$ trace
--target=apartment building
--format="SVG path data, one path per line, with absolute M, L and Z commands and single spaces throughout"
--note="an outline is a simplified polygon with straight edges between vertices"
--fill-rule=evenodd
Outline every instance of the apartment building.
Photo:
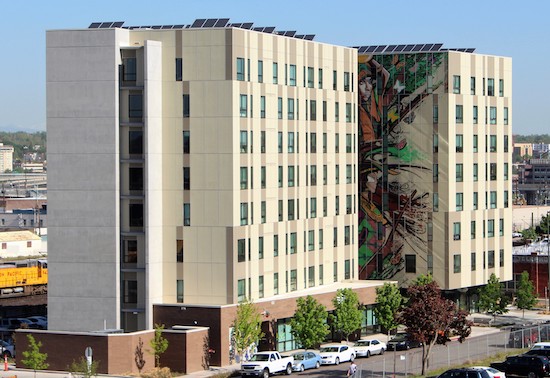
M 88 29 L 47 31 L 47 109 L 49 196 L 49 317 L 51 330 L 82 331 L 118 328 L 128 331 L 153 328 L 153 305 L 194 305 L 180 308 L 230 306 L 246 298 L 276 305 L 278 298 L 312 291 L 327 296 L 343 283 L 358 279 L 357 216 L 357 51 L 349 48 L 314 42 L 312 36 L 260 27 L 247 23 L 231 24 L 228 19 L 208 19 L 185 25 L 126 27 L 121 23 L 93 23 Z M 373 283 L 354 283 L 358 291 L 369 290 L 364 303 L 374 303 Z M 295 310 L 287 305 L 278 320 L 284 322 Z
M 13 146 L 5 145 L 2 143 L 0 143 L 0 173 L 3 173 L 7 171 L 12 171 L 13 169 L 13 158 L 14 150 Z
M 431 274 L 447 294 L 459 301 L 462 306 L 473 309 L 477 300 L 474 288 L 487 282 L 492 272 L 503 282 L 512 279 L 512 210 L 511 206 L 512 66 L 511 58 L 475 54 L 473 49 L 446 49 L 440 44 L 418 44 L 414 45 L 358 46 L 359 80 L 359 182 L 360 200 L 359 257 L 361 278 L 396 279 L 405 287 L 420 274 Z

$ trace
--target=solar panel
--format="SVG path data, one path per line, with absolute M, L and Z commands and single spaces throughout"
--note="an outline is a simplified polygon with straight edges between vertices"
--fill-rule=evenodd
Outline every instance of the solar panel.
M 379 47 L 378 45 L 375 51 L 376 52 L 381 52 L 388 46 L 386 45 L 380 45 Z
M 377 46 L 368 46 L 366 52 L 373 52 L 375 50 Z
M 296 31 L 286 31 L 284 35 L 286 36 L 293 37 L 296 33 Z
M 173 25 L 164 25 L 160 28 L 163 29 L 172 29 L 173 27 Z
M 207 28 L 213 27 L 218 20 L 219 19 L 207 19 L 205 23 L 202 26 L 202 27 Z
M 305 35 L 301 35 L 297 34 L 293 36 L 295 37 L 293 38 L 300 39 L 304 39 Z
M 314 39 L 315 35 L 311 34 L 307 34 L 309 35 L 305 35 L 304 39 L 307 40 L 313 41 L 312 40 Z
M 162 26 L 160 25 L 156 25 L 152 26 L 152 29 L 161 29 Z
M 366 52 L 367 48 L 367 46 L 360 46 L 359 49 L 359 53 L 361 53 Z
M 104 22 L 98 27 L 101 28 L 110 28 L 113 23 L 114 22 Z
M 425 44 L 423 48 L 421 50 L 422 52 L 429 51 L 430 51 L 431 47 L 432 49 L 433 44 Z
M 242 25 L 242 23 L 233 23 L 229 25 L 228 26 L 240 28 Z
M 123 27 L 121 26 L 125 23 L 124 22 L 120 22 L 120 21 L 118 22 L 114 22 L 112 26 L 112 27 L 117 28 Z
M 261 32 L 263 31 L 265 27 L 255 27 L 251 30 Z
M 181 29 L 185 27 L 185 25 L 173 25 L 172 29 Z
M 395 52 L 400 52 L 407 46 L 405 45 L 398 45 L 394 51 Z
M 202 27 L 202 26 L 206 21 L 206 19 L 196 19 L 191 26 L 193 28 L 198 28 Z
M 275 29 L 275 27 L 265 27 L 263 31 L 263 32 L 268 33 L 273 33 L 273 32 Z
M 467 47 L 466 52 L 471 53 L 473 53 L 475 50 L 475 48 L 468 48 Z
M 100 28 L 98 27 L 102 24 L 99 22 L 94 22 L 90 24 L 89 28 Z
M 413 50 L 411 49 L 413 49 L 415 45 L 411 45 L 413 44 L 409 45 L 406 45 L 404 49 L 403 48 L 403 52 L 409 52 Z
M 424 45 L 422 44 L 417 44 L 417 46 L 416 44 L 412 50 L 414 52 L 420 51 Z
M 242 26 L 242 28 L 247 29 L 251 29 L 253 25 L 253 23 L 243 23 Z
M 391 45 L 383 52 L 388 53 L 390 53 L 394 51 L 397 46 L 398 45 Z
M 444 44 L 438 43 L 440 44 L 434 44 L 434 45 L 430 51 L 439 51 L 443 45 Z
M 229 22 L 229 18 L 224 18 L 222 19 L 218 19 L 218 20 L 214 26 L 215 27 L 226 27 L 227 23 Z

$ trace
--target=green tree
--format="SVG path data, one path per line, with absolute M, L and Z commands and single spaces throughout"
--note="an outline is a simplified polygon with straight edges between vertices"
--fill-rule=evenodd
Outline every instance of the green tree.
M 34 370 L 34 375 L 36 378 L 36 370 L 42 370 L 48 368 L 49 364 L 46 362 L 48 354 L 39 352 L 42 344 L 39 340 L 38 343 L 32 335 L 28 334 L 27 336 L 28 344 L 28 350 L 23 351 L 23 357 L 25 358 L 20 361 L 27 367 Z
M 298 343 L 306 350 L 317 346 L 324 340 L 329 331 L 329 327 L 327 323 L 328 314 L 325 306 L 321 304 L 314 298 L 308 295 L 306 298 L 297 298 L 297 310 L 290 322 L 291 332 Z
M 434 282 L 433 277 L 429 272 L 427 275 L 419 275 L 413 283 L 413 285 L 419 286 L 424 285 L 430 284 L 430 283 Z
M 167 339 L 163 337 L 162 333 L 164 329 L 164 324 L 155 324 L 155 331 L 154 338 L 150 340 L 151 351 L 148 351 L 153 354 L 155 358 L 155 367 L 160 367 L 160 357 L 167 349 L 169 344 Z
M 441 296 L 441 290 L 435 281 L 424 284 L 416 284 L 411 286 L 407 289 L 408 303 L 403 309 L 400 318 L 403 324 L 407 327 L 406 331 L 410 334 L 413 339 L 422 343 L 422 375 L 426 375 L 425 374 L 432 348 L 435 344 L 446 344 L 450 339 L 451 334 L 458 335 L 460 343 L 471 333 L 471 322 L 467 320 L 467 312 L 459 309 L 453 301 L 445 299 Z
M 258 342 L 263 335 L 261 328 L 262 321 L 261 320 L 261 315 L 253 302 L 246 300 L 238 304 L 236 316 L 233 322 L 233 336 L 235 344 L 235 349 L 238 355 L 242 356 L 245 350 L 253 344 Z
M 391 330 L 396 329 L 399 324 L 398 320 L 396 316 L 398 311 L 402 305 L 403 299 L 398 286 L 395 284 L 386 282 L 383 286 L 376 289 L 376 295 L 377 293 L 376 301 L 377 303 L 374 309 L 374 314 L 381 327 L 389 333 Z
M 348 342 L 349 340 L 349 335 L 358 330 L 361 326 L 362 312 L 357 295 L 351 288 L 346 288 L 337 290 L 336 296 L 332 300 L 335 309 L 334 312 L 334 325 L 337 331 L 341 332 Z
M 550 227 L 550 214 L 546 214 L 548 215 L 543 215 L 540 223 L 540 227 L 541 233 L 545 234 L 545 235 L 550 233 L 549 229 Z
M 529 227 L 531 228 L 526 229 L 521 232 L 522 234 L 523 239 L 528 240 L 536 240 L 538 236 L 535 229 L 533 227 Z
M 537 299 L 533 282 L 529 279 L 529 275 L 527 271 L 523 271 L 520 278 L 516 292 L 516 302 L 517 308 L 523 310 L 523 318 L 525 309 L 530 310 L 537 303 Z
M 88 366 L 88 360 L 83 356 L 77 361 L 73 361 L 67 370 L 71 372 L 72 376 L 76 378 L 87 378 L 94 377 L 98 375 L 97 370 L 98 370 L 99 362 L 97 361 L 93 361 Z
M 499 280 L 494 273 L 492 273 L 487 284 L 480 289 L 479 296 L 479 306 L 481 310 L 485 311 L 490 314 L 496 319 L 496 316 L 504 313 L 508 312 L 507 306 L 508 302 L 507 298 L 502 294 L 501 286 Z

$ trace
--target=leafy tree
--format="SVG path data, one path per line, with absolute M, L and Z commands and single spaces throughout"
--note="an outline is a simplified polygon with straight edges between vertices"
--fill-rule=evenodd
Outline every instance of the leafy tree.
M 77 361 L 73 361 L 68 368 L 74 378 L 87 378 L 94 377 L 98 375 L 97 370 L 98 370 L 99 362 L 94 360 L 89 366 L 87 358 L 83 356 Z
M 517 299 L 516 300 L 517 308 L 523 310 L 523 318 L 525 309 L 530 310 L 537 303 L 537 299 L 533 282 L 529 279 L 529 275 L 527 271 L 523 271 L 520 278 L 516 292 Z
M 151 349 L 149 352 L 153 354 L 155 358 L 155 367 L 160 367 L 160 357 L 167 349 L 169 344 L 167 339 L 163 337 L 162 333 L 164 329 L 164 324 L 160 325 L 155 323 L 155 331 L 154 338 L 150 340 Z
M 550 232 L 549 230 L 550 226 L 550 214 L 546 214 L 548 215 L 543 215 L 540 223 L 540 227 L 541 233 L 545 234 L 549 234 Z
M 49 365 L 46 361 L 48 354 L 39 352 L 42 344 L 39 340 L 38 343 L 32 335 L 28 334 L 27 336 L 28 344 L 28 350 L 23 351 L 23 355 L 24 359 L 20 360 L 24 365 L 34 370 L 34 375 L 36 378 L 36 370 L 42 370 L 48 368 Z
M 528 240 L 536 240 L 538 236 L 535 229 L 532 227 L 527 229 L 526 229 L 521 232 L 522 234 L 523 239 Z
M 235 346 L 236 351 L 239 356 L 242 356 L 246 349 L 251 345 L 259 340 L 263 336 L 263 332 L 261 330 L 261 315 L 253 302 L 246 300 L 238 304 L 236 316 L 233 322 Z
M 490 314 L 496 319 L 496 316 L 504 313 L 508 312 L 507 305 L 508 305 L 508 301 L 506 297 L 502 295 L 501 286 L 499 280 L 494 273 L 492 273 L 487 284 L 480 289 L 479 296 L 479 306 L 481 310 L 485 311 Z
M 442 298 L 440 289 L 436 282 L 433 281 L 429 283 L 412 285 L 407 289 L 408 301 L 407 306 L 403 308 L 400 318 L 401 322 L 407 327 L 406 331 L 410 334 L 413 339 L 422 343 L 422 375 L 425 375 L 426 370 L 432 348 L 435 344 L 446 344 L 450 339 L 451 334 L 458 334 L 460 343 L 471 333 L 471 322 L 467 320 L 467 312 L 459 309 L 453 301 Z
M 138 343 L 135 349 L 134 358 L 137 369 L 138 367 L 138 371 L 140 374 L 146 362 L 144 358 L 143 346 L 143 342 L 140 336 L 138 339 Z
M 327 323 L 328 314 L 325 306 L 321 304 L 314 298 L 308 295 L 306 298 L 297 298 L 297 308 L 293 318 L 290 320 L 291 332 L 294 337 L 303 348 L 308 349 L 318 346 L 325 338 L 329 331 L 329 327 Z
M 348 342 L 349 340 L 349 335 L 358 330 L 361 326 L 362 313 L 357 295 L 351 288 L 347 288 L 343 289 L 339 289 L 332 301 L 335 308 L 334 313 L 334 325 L 337 331 L 341 332 Z
M 384 330 L 385 330 L 389 333 L 391 330 L 396 329 L 399 324 L 398 320 L 396 316 L 398 311 L 402 305 L 403 299 L 398 286 L 395 284 L 385 282 L 383 286 L 376 289 L 377 298 L 376 299 L 377 304 L 374 309 L 374 313 L 378 322 Z
M 434 282 L 433 277 L 429 272 L 427 275 L 419 275 L 415 281 L 414 280 L 413 285 L 419 285 L 419 286 L 428 284 Z

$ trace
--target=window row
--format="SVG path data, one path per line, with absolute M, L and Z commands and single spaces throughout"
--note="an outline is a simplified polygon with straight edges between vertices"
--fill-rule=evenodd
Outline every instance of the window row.
M 497 181 L 497 163 L 485 163 L 485 181 Z M 464 182 L 464 163 L 456 163 L 455 166 L 455 178 L 456 182 Z M 474 182 L 477 182 L 479 178 L 479 167 L 478 163 L 473 163 L 472 168 L 472 178 Z M 508 182 L 509 176 L 509 163 L 503 163 L 503 180 Z M 436 176 L 434 176 L 434 183 L 436 179 Z
M 285 284 L 284 291 L 280 288 L 279 277 L 279 272 L 273 273 L 273 295 L 277 295 L 281 293 L 293 292 L 298 290 L 325 284 L 324 271 L 324 265 L 319 265 L 316 273 L 316 266 L 303 267 L 303 286 L 298 288 L 298 269 L 293 269 L 285 272 Z M 247 299 L 252 299 L 252 278 L 242 279 L 237 280 L 237 298 L 240 303 Z M 344 261 L 344 274 L 343 279 L 351 279 L 355 277 L 355 271 L 354 260 L 348 259 Z M 258 276 L 257 286 L 258 298 L 263 298 L 265 294 L 265 282 L 264 275 Z M 333 262 L 332 282 L 339 282 L 338 269 L 338 262 Z
M 497 195 L 496 191 L 485 192 L 485 205 L 484 209 L 494 209 L 498 208 Z M 464 193 L 456 193 L 455 201 L 456 211 L 464 211 Z M 472 206 L 471 210 L 479 210 L 479 196 L 477 191 L 472 193 Z M 434 191 L 432 202 L 434 212 L 439 212 L 439 193 Z M 509 205 L 509 191 L 505 189 L 503 196 L 503 207 L 508 209 Z
M 297 86 L 300 78 L 296 64 L 280 64 L 277 62 L 271 62 L 271 82 L 274 84 L 282 84 L 290 86 Z M 326 89 L 323 84 L 327 81 L 329 74 L 321 68 L 307 67 L 303 65 L 301 78 L 303 87 L 310 88 Z M 354 91 L 354 74 L 346 71 L 343 72 L 342 80 L 343 88 L 339 88 L 338 77 L 341 73 L 336 70 L 332 70 L 332 90 Z M 252 71 L 251 60 L 240 57 L 236 57 L 236 80 L 241 81 L 251 81 Z M 264 69 L 269 76 L 268 65 L 264 66 L 264 60 L 258 60 L 255 72 L 258 83 L 264 83 Z
M 482 231 L 481 238 L 494 238 L 496 235 L 495 223 L 495 219 L 489 219 L 481 222 Z M 461 231 L 461 222 L 453 222 L 453 240 L 461 240 L 462 236 Z M 476 239 L 478 222 L 473 219 L 470 223 L 470 236 L 471 240 Z M 505 223 L 503 218 L 499 218 L 498 221 L 498 236 L 504 236 L 505 230 Z
M 492 106 L 488 107 L 486 105 L 485 110 L 485 124 L 495 125 L 500 122 L 497 122 L 497 107 Z M 464 112 L 463 105 L 455 105 L 455 122 L 459 124 L 464 123 Z M 502 124 L 507 126 L 509 123 L 509 107 L 503 107 Z M 472 109 L 472 120 L 473 124 L 478 124 L 478 106 L 474 105 Z M 434 123 L 438 123 L 438 115 L 437 104 L 434 107 Z
M 491 250 L 483 253 L 482 258 L 482 269 L 491 269 L 495 268 L 495 250 Z M 453 273 L 462 273 L 462 254 L 453 254 Z M 477 260 L 476 252 L 471 252 L 470 257 L 470 263 L 469 270 L 473 272 L 477 270 L 478 261 Z M 499 267 L 504 267 L 504 249 L 499 249 Z
M 485 135 L 485 152 L 497 152 L 497 135 Z M 455 134 L 455 150 L 458 154 L 464 152 L 464 134 Z M 477 134 L 472 135 L 472 153 L 479 153 L 479 139 Z M 503 152 L 509 152 L 509 136 L 504 134 L 503 139 Z M 433 139 L 433 152 L 438 152 L 439 146 L 438 138 L 438 134 L 434 134 Z
M 481 87 L 482 91 L 481 95 L 486 96 L 495 96 L 495 78 L 482 78 L 482 83 Z M 467 92 L 462 92 L 461 77 L 460 75 L 453 75 L 453 94 L 467 94 Z M 476 88 L 476 77 L 472 76 L 470 79 L 470 86 L 469 95 L 480 95 L 479 88 Z M 503 98 L 504 94 L 504 79 L 498 79 L 498 96 Z

